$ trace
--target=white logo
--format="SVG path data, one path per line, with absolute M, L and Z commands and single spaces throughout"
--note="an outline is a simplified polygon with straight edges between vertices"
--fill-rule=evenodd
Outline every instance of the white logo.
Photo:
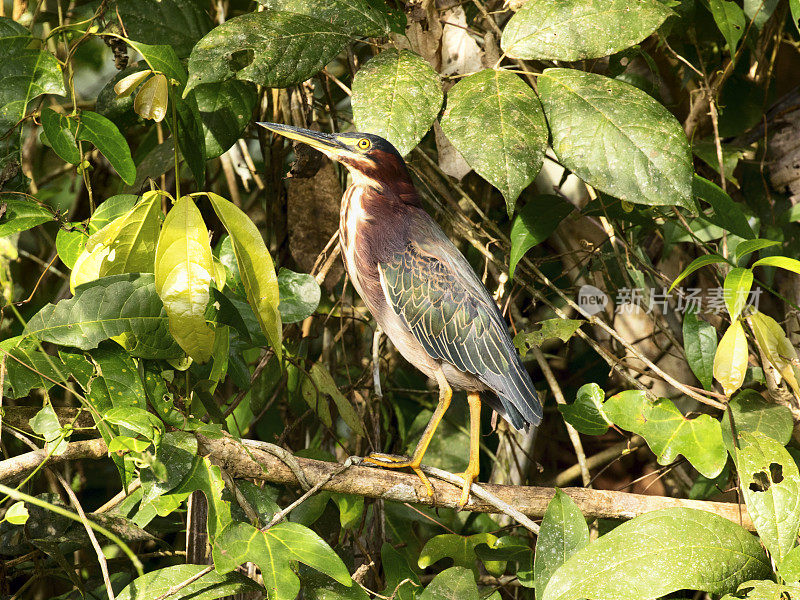
M 580 308 L 590 315 L 594 315 L 600 312 L 605 308 L 609 301 L 608 296 L 603 291 L 592 285 L 582 285 L 579 291 L 578 298 L 578 304 Z

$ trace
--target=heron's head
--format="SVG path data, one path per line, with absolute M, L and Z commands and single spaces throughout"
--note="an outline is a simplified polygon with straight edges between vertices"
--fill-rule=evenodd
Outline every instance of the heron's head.
M 257 124 L 271 131 L 296 141 L 304 143 L 318 150 L 333 160 L 341 163 L 346 166 L 353 176 L 354 180 L 378 186 L 392 187 L 393 185 L 410 183 L 408 172 L 402 157 L 392 144 L 383 138 L 373 134 L 353 132 L 331 134 L 269 122 L 258 122 Z

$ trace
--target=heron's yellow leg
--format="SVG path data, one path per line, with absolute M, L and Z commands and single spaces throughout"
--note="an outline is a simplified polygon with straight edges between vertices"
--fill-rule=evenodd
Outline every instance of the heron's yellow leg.
M 428 478 L 419 467 L 438 426 L 450 404 L 452 397 L 452 390 L 440 368 L 435 375 L 439 386 L 439 402 L 429 422 L 410 459 L 375 453 L 365 458 L 364 461 L 387 468 L 395 469 L 410 468 L 415 472 L 425 486 L 428 496 L 433 496 L 434 490 Z
M 479 474 L 480 432 L 480 422 L 481 402 L 479 393 L 469 393 L 468 400 L 470 412 L 470 440 L 469 463 L 465 472 L 458 474 L 464 480 L 464 484 L 462 488 L 462 494 L 458 503 L 458 508 L 462 510 L 469 500 L 470 488 L 472 483 Z

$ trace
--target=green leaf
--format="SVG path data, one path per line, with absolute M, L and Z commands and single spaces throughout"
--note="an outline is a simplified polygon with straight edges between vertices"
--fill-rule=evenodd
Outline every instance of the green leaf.
M 276 354 L 280 359 L 282 347 L 281 342 L 282 337 L 281 318 L 279 311 L 279 290 L 277 278 L 271 257 L 258 230 L 249 217 L 236 206 L 219 195 L 209 192 L 207 194 L 217 215 L 230 235 L 239 270 L 248 300 L 257 317 L 262 331 L 272 345 Z
M 758 346 L 771 365 L 776 369 L 778 374 L 786 380 L 796 394 L 800 394 L 800 385 L 797 380 L 798 372 L 796 365 L 797 354 L 793 345 L 779 324 L 772 318 L 757 311 L 746 318 L 755 335 Z
M 294 323 L 302 321 L 314 313 L 319 304 L 321 293 L 320 287 L 313 276 L 305 273 L 297 273 L 285 268 L 281 268 L 278 274 L 278 280 L 280 300 L 279 309 L 283 323 Z
M 796 259 L 790 258 L 783 256 L 767 256 L 753 263 L 753 267 L 760 266 L 768 266 L 777 267 L 800 274 L 800 261 Z
M 405 33 L 405 15 L 401 9 L 391 7 L 383 1 L 367 0 L 258 0 L 267 10 L 276 11 L 284 11 L 312 16 L 330 23 L 346 32 L 351 36 L 383 37 L 392 32 L 399 33 Z
M 606 600 L 645 600 L 665 595 L 678 590 L 700 590 L 715 594 L 723 594 L 734 590 L 744 581 L 766 577 L 771 574 L 770 564 L 757 539 L 740 526 L 716 514 L 688 508 L 673 508 L 647 513 L 623 524 L 577 552 L 552 576 L 542 600 L 576 600 L 580 598 L 602 598 Z
M 752 239 L 756 237 L 748 221 L 743 204 L 735 202 L 728 194 L 715 184 L 695 174 L 692 180 L 692 192 L 694 196 L 709 202 L 713 209 L 713 215 L 707 218 L 711 222 L 740 237 L 747 239 Z
M 574 554 L 589 544 L 589 530 L 585 519 L 573 500 L 559 489 L 556 488 L 554 497 L 549 503 L 545 513 L 537 539 L 534 567 L 535 593 L 537 598 L 543 598 L 548 582 L 554 573 Z
M 232 522 L 230 502 L 222 499 L 222 493 L 225 488 L 220 467 L 216 465 L 212 465 L 208 457 L 195 456 L 194 464 L 189 472 L 179 486 L 171 491 L 169 495 L 185 496 L 194 491 L 202 491 L 206 498 L 208 505 L 207 533 L 213 546 L 218 534 L 224 530 Z M 167 494 L 161 498 L 168 498 Z
M 633 6 L 628 0 L 561 0 L 555 3 L 544 0 L 530 0 L 506 24 L 501 39 L 501 47 L 508 56 L 525 59 L 574 61 L 611 55 L 641 42 L 657 29 L 667 17 L 674 14 L 665 3 L 654 0 L 637 0 Z
M 110 197 L 98 205 L 90 220 L 88 230 L 90 235 L 95 233 L 119 217 L 123 216 L 128 212 L 136 205 L 140 198 L 137 194 L 118 194 Z
M 443 100 L 443 94 L 439 77 L 427 61 L 411 51 L 390 49 L 382 52 L 363 65 L 353 78 L 351 102 L 356 130 L 379 135 L 392 143 L 401 155 L 405 156 L 412 150 L 428 131 L 439 113 Z
M 479 600 L 479 595 L 474 576 L 468 569 L 456 566 L 445 570 L 435 576 L 419 596 L 419 600 Z
M 471 167 L 504 195 L 509 216 L 513 213 L 518 196 L 534 179 L 541 169 L 548 138 L 547 127 L 541 104 L 533 90 L 516 75 L 505 70 L 487 69 L 462 79 L 451 88 L 447 97 L 447 108 L 441 120 L 442 130 Z M 493 123 L 494 127 L 476 127 L 476 123 Z
M 229 149 L 241 136 L 250 120 L 258 98 L 255 87 L 252 83 L 235 80 L 199 85 L 194 88 L 194 95 L 196 99 L 205 139 L 206 155 L 208 159 L 218 157 Z
M 0 217 L 0 238 L 33 228 L 43 223 L 53 220 L 54 216 L 52 212 L 44 207 L 32 201 L 15 199 L 4 196 L 0 203 L 0 208 L 4 207 L 5 211 Z
M 71 126 L 69 117 L 65 114 L 57 113 L 48 107 L 41 110 L 41 121 L 43 129 L 49 143 L 56 154 L 66 162 L 76 165 L 80 163 L 81 158 L 75 137 L 75 126 Z
M 546 69 L 538 78 L 538 91 L 551 129 L 553 149 L 564 166 L 595 188 L 629 202 L 650 205 L 670 206 L 677 205 L 695 211 L 691 195 L 692 169 L 691 152 L 682 128 L 673 115 L 646 93 L 630 85 L 595 74 L 568 69 Z
M 66 449 L 68 444 L 67 439 L 69 435 L 68 431 L 63 428 L 59 422 L 56 414 L 51 404 L 47 403 L 43 407 L 35 416 L 30 419 L 30 425 L 32 430 L 36 433 L 44 437 L 46 450 L 56 456 L 62 454 Z
M 734 252 L 735 262 L 739 261 L 744 257 L 752 253 L 760 250 L 766 248 L 781 245 L 781 242 L 763 239 L 744 240 L 738 244 Z
M 714 326 L 698 317 L 695 311 L 685 311 L 683 325 L 684 353 L 692 371 L 706 390 L 713 390 L 713 363 L 718 344 L 716 330 Z
M 709 7 L 716 23 L 728 44 L 729 51 L 732 57 L 736 52 L 738 44 L 744 32 L 746 21 L 744 13 L 740 7 L 735 2 L 728 0 L 709 0 Z
M 4 58 L 0 65 L 0 79 L 3 83 L 3 90 L 0 99 L 0 137 L 4 135 L 26 116 L 28 104 L 37 97 L 43 94 L 56 94 L 62 96 L 66 95 L 61 68 L 56 58 L 46 49 L 39 50 L 27 47 L 32 39 L 29 31 L 8 17 L 0 17 L 0 49 Z
M 30 319 L 23 334 L 64 346 L 70 346 L 85 350 L 95 348 L 101 341 L 123 334 L 128 336 L 130 355 L 145 358 L 174 358 L 183 354 L 168 331 L 168 320 L 162 304 L 156 292 L 153 274 L 122 274 L 103 278 L 77 287 L 73 298 L 62 300 L 55 304 L 49 304 Z
M 788 583 L 796 584 L 800 582 L 800 546 L 797 546 L 787 553 L 787 554 L 778 566 L 778 571 L 782 579 Z
M 434 536 L 426 542 L 419 555 L 418 566 L 424 569 L 445 558 L 451 559 L 454 566 L 473 570 L 478 575 L 476 548 L 479 544 L 486 544 L 491 548 L 497 540 L 497 536 L 487 533 L 479 533 L 473 535 L 465 536 L 453 534 L 443 534 Z M 489 561 L 490 564 L 496 561 Z
M 129 38 L 147 44 L 158 44 L 168 40 L 178 56 L 184 58 L 188 56 L 196 43 L 211 29 L 212 25 L 205 6 L 196 0 L 117 0 L 116 6 Z
M 114 437 L 108 445 L 108 453 L 121 453 L 123 454 L 129 452 L 140 453 L 146 450 L 150 445 L 150 441 L 147 441 L 122 435 L 119 435 Z
M 734 456 L 740 480 L 740 486 L 747 508 L 762 542 L 776 562 L 780 563 L 790 550 L 794 547 L 800 528 L 800 474 L 796 463 L 781 443 L 772 438 L 759 433 L 742 432 L 739 437 L 739 447 Z
M 171 334 L 187 354 L 198 363 L 204 363 L 210 359 L 215 337 L 214 329 L 208 325 L 204 315 L 209 299 L 213 268 L 213 259 L 207 230 L 201 214 L 190 197 L 184 196 L 177 201 L 169 212 L 162 227 L 155 256 L 155 286 L 169 319 Z
M 513 561 L 517 563 L 516 576 L 522 586 L 530 588 L 535 587 L 534 574 L 534 553 L 527 539 L 511 536 L 500 537 L 492 548 L 484 544 L 475 547 L 475 552 L 484 563 L 491 562 L 498 564 L 503 564 L 508 561 Z
M 125 183 L 132 185 L 136 178 L 136 167 L 133 161 L 128 143 L 115 124 L 105 117 L 95 112 L 87 111 L 82 111 L 75 136 L 78 141 L 87 141 L 93 144 L 115 169 Z
M 611 397 L 604 403 L 603 408 L 608 418 L 619 427 L 642 436 L 656 456 L 659 464 L 666 465 L 675 461 L 680 453 L 701 473 L 708 478 L 716 477 L 722 470 L 727 459 L 727 454 L 723 443 L 720 425 L 718 421 L 705 414 L 689 419 L 682 414 L 671 400 L 664 398 L 651 402 L 642 390 L 623 391 Z
M 156 598 L 165 594 L 172 588 L 184 582 L 205 569 L 206 565 L 184 564 L 179 564 L 151 571 L 140 577 L 135 579 L 116 596 L 117 600 L 146 600 Z M 223 575 L 213 570 L 203 576 L 170 595 L 170 599 L 212 600 L 241 593 L 257 593 L 263 589 L 251 579 L 240 573 L 232 572 Z
M 795 598 L 800 598 L 800 587 L 782 585 L 770 580 L 755 580 L 742 583 L 736 593 L 728 594 L 722 597 L 721 600 L 738 600 L 742 599 L 751 600 L 791 600 Z
M 588 435 L 603 435 L 612 423 L 606 415 L 603 406 L 605 394 L 597 383 L 589 383 L 582 386 L 578 390 L 575 402 L 565 405 L 559 405 L 558 409 L 562 413 L 564 420 L 581 433 Z
M 115 407 L 122 407 L 126 406 L 143 409 L 147 406 L 145 389 L 139 374 L 136 362 L 125 349 L 115 342 L 105 342 L 89 353 L 93 361 L 104 379 L 111 405 Z
M 320 363 L 315 363 L 311 369 L 310 374 L 317 390 L 322 393 L 329 395 L 333 400 L 342 419 L 355 434 L 365 436 L 366 434 L 361 418 L 347 399 L 339 390 L 328 370 Z
M 11 398 L 20 398 L 28 395 L 33 388 L 48 390 L 56 383 L 66 383 L 73 369 L 77 371 L 79 367 L 71 361 L 63 362 L 62 358 L 46 354 L 39 349 L 38 345 L 29 340 L 25 340 L 21 337 L 15 337 L 0 341 L 0 353 L 6 356 L 5 364 L 6 372 L 3 391 L 4 395 Z
M 4 515 L 4 519 L 13 525 L 22 525 L 27 522 L 29 515 L 27 508 L 25 506 L 24 502 L 16 502 L 9 507 Z
M 104 417 L 107 422 L 129 429 L 131 431 L 139 434 L 151 441 L 156 442 L 160 439 L 164 427 L 162 422 L 153 414 L 143 409 L 130 406 L 115 407 L 105 412 Z
M 516 266 L 528 250 L 545 240 L 553 233 L 561 221 L 569 215 L 575 208 L 572 204 L 559 196 L 549 195 L 535 195 L 527 200 L 517 216 L 514 220 L 511 231 L 511 248 L 509 260 L 509 277 L 513 278 Z
M 167 432 L 163 437 L 156 453 L 156 459 L 162 463 L 166 469 L 166 477 L 160 480 L 155 477 L 150 469 L 142 469 L 140 475 L 143 489 L 142 504 L 146 504 L 177 487 L 192 468 L 197 454 L 197 440 L 193 434 L 181 431 Z
M 69 269 L 73 269 L 76 261 L 83 251 L 89 236 L 83 229 L 81 223 L 70 223 L 71 230 L 63 229 L 59 229 L 56 238 L 56 247 L 59 258 Z
M 288 565 L 288 561 L 299 561 L 329 576 L 341 584 L 349 587 L 352 583 L 348 570 L 333 550 L 315 533 L 306 527 L 293 522 L 282 522 L 263 532 L 246 523 L 238 522 L 227 526 L 217 538 L 213 548 L 214 563 L 218 573 L 229 573 L 244 562 L 253 562 L 260 566 L 269 600 L 294 600 L 300 589 L 298 578 Z
M 739 317 L 747 303 L 753 280 L 753 270 L 737 267 L 730 270 L 726 276 L 724 283 L 723 295 L 731 320 L 734 321 Z
M 154 267 L 154 260 L 160 225 L 159 215 L 160 211 L 160 193 L 151 191 L 145 193 L 141 201 L 127 212 L 90 236 L 85 245 L 84 250 L 75 262 L 70 278 L 70 286 L 74 293 L 75 287 L 103 276 L 127 273 L 152 272 Z
M 715 254 L 701 256 L 691 262 L 679 275 L 670 286 L 669 291 L 671 291 L 684 279 L 702 267 L 712 264 L 728 262 L 723 257 Z
M 268 87 L 284 88 L 300 83 L 318 72 L 342 50 L 349 39 L 346 32 L 324 20 L 309 16 L 286 12 L 265 11 L 242 14 L 233 18 L 216 27 L 195 45 L 189 59 L 189 80 L 184 94 L 199 85 L 223 81 L 234 77 Z
M 538 323 L 540 329 L 529 332 L 521 332 L 514 337 L 513 342 L 524 358 L 528 350 L 535 346 L 540 346 L 547 340 L 555 338 L 560 338 L 565 344 L 573 336 L 585 321 L 581 320 L 555 318 L 545 320 Z
M 389 543 L 385 542 L 381 549 L 381 561 L 384 571 L 384 578 L 386 586 L 381 595 L 389 596 L 395 595 L 396 600 L 416 600 L 417 596 L 416 590 L 420 587 L 419 577 L 403 555 L 399 552 Z
M 759 434 L 770 437 L 782 445 L 787 444 L 791 438 L 794 423 L 792 418 L 791 411 L 788 407 L 775 404 L 766 400 L 755 390 L 742 390 L 731 399 L 728 404 L 734 420 L 737 434 L 745 432 L 753 434 Z M 730 415 L 727 410 L 722 419 L 722 431 L 724 443 L 733 456 L 735 451 L 730 424 Z
M 722 386 L 725 394 L 729 396 L 739 389 L 744 381 L 748 363 L 748 344 L 742 324 L 737 320 L 728 328 L 718 346 L 714 359 L 713 370 L 714 376 Z
M 791 13 L 791 17 L 796 29 L 800 32 L 800 0 L 789 0 L 789 4 Z

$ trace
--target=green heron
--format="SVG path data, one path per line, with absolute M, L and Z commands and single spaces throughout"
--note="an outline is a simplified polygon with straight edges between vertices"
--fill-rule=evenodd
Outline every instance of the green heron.
M 361 133 L 328 134 L 279 124 L 262 122 L 264 128 L 315 148 L 348 168 L 353 181 L 342 197 L 339 236 L 346 269 L 360 297 L 403 357 L 439 384 L 439 402 L 411 458 L 372 453 L 365 461 L 390 468 L 411 468 L 422 481 L 431 496 L 434 490 L 420 467 L 423 456 L 452 398 L 452 387 L 467 391 L 470 414 L 470 446 L 468 467 L 460 476 L 465 480 L 459 504 L 462 508 L 468 502 L 470 486 L 479 473 L 479 456 L 481 392 L 488 404 L 518 430 L 536 427 L 542 419 L 542 407 L 530 377 L 517 354 L 497 306 L 467 261 L 424 209 L 401 154 L 386 140 L 376 135 Z

